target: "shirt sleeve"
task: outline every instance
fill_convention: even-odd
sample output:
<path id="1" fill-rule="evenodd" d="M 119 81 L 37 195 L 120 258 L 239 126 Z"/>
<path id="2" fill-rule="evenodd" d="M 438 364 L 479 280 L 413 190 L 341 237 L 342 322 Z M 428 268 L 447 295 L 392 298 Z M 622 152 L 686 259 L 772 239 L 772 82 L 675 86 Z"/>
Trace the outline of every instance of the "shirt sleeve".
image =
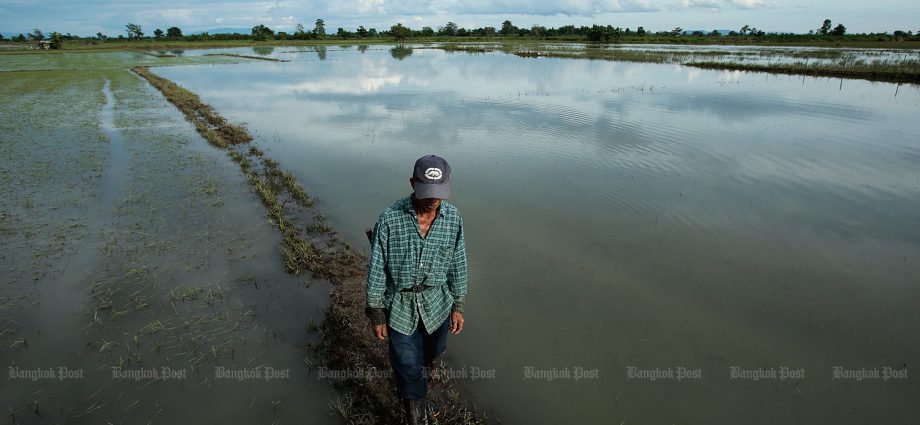
<path id="1" fill-rule="evenodd" d="M 466 254 L 463 224 L 462 218 L 460 218 L 454 248 L 454 255 L 447 276 L 447 284 L 453 298 L 453 304 L 452 311 L 463 312 L 463 307 L 467 293 L 468 279 L 467 258 Z"/>
<path id="2" fill-rule="evenodd" d="M 371 256 L 368 268 L 366 287 L 366 306 L 365 311 L 367 315 L 375 325 L 386 324 L 384 309 L 384 295 L 386 287 L 386 264 L 389 230 L 388 226 L 382 214 L 374 226 L 373 234 Z"/>

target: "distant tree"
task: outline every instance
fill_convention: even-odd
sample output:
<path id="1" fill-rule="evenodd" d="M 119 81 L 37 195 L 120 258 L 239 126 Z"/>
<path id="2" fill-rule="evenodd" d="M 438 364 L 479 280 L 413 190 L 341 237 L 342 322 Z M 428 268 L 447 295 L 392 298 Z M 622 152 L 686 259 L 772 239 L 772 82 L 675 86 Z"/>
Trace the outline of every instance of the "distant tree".
<path id="1" fill-rule="evenodd" d="M 518 29 L 512 24 L 510 20 L 507 20 L 502 23 L 501 32 L 501 34 L 505 36 L 509 36 L 514 34 L 517 33 Z"/>
<path id="2" fill-rule="evenodd" d="M 96 37 L 97 39 L 101 41 L 107 39 L 107 36 L 104 34 L 100 32 L 97 32 Z"/>
<path id="3" fill-rule="evenodd" d="M 449 22 L 443 26 L 438 29 L 438 34 L 444 36 L 453 36 L 457 35 L 457 31 L 458 27 L 456 23 L 452 22 Z"/>
<path id="4" fill-rule="evenodd" d="M 814 35 L 815 33 L 815 31 L 813 30 L 809 30 L 808 35 Z"/>
<path id="5" fill-rule="evenodd" d="M 0 33 L 0 41 L 6 41 L 6 40 L 2 33 Z"/>
<path id="6" fill-rule="evenodd" d="M 26 41 L 26 37 L 22 34 L 20 34 L 12 39 L 14 40 L 12 41 L 20 42 L 24 42 Z"/>
<path id="7" fill-rule="evenodd" d="M 378 30 L 375 29 L 377 28 L 372 28 L 368 29 L 368 37 L 373 38 L 378 36 Z"/>
<path id="8" fill-rule="evenodd" d="M 297 35 L 302 35 L 305 33 L 305 29 L 303 25 L 300 23 L 299 22 L 296 26 L 295 33 Z"/>
<path id="9" fill-rule="evenodd" d="M 532 36 L 540 37 L 544 36 L 546 32 L 546 28 L 542 26 L 534 24 L 531 28 L 530 32 Z"/>
<path id="10" fill-rule="evenodd" d="M 715 36 L 717 37 L 723 35 L 718 30 L 714 30 L 708 34 L 710 35 L 708 36 Z"/>
<path id="11" fill-rule="evenodd" d="M 421 31 L 421 35 L 428 37 L 433 36 L 434 34 L 434 30 L 429 26 L 424 26 Z"/>
<path id="12" fill-rule="evenodd" d="M 496 28 L 495 27 L 487 26 L 482 29 L 482 34 L 485 36 L 494 36 L 497 32 Z"/>
<path id="13" fill-rule="evenodd" d="M 398 45 L 390 49 L 391 56 L 398 60 L 402 60 L 407 57 L 411 55 L 413 51 L 412 49 L 404 45 Z"/>
<path id="14" fill-rule="evenodd" d="M 587 32 L 586 36 L 589 41 L 596 42 L 604 41 L 605 42 L 609 42 L 616 34 L 618 37 L 619 29 L 614 30 L 611 26 L 600 26 L 595 24 Z"/>
<path id="15" fill-rule="evenodd" d="M 698 31 L 693 31 L 692 35 L 695 36 L 705 36 L 706 34 L 702 31 L 696 30 Z"/>
<path id="16" fill-rule="evenodd" d="M 668 33 L 670 35 L 674 37 L 681 35 L 682 33 L 683 35 L 684 29 L 680 27 L 676 27 Z"/>
<path id="17" fill-rule="evenodd" d="M 323 20 L 324 19 L 317 19 L 315 22 L 315 27 L 314 25 L 313 33 L 316 38 L 321 38 L 325 36 L 326 35 L 325 28 L 325 24 Z"/>
<path id="18" fill-rule="evenodd" d="M 646 31 L 643 26 L 639 26 L 636 31 L 636 35 L 639 36 L 644 36 L 646 35 Z"/>
<path id="19" fill-rule="evenodd" d="M 33 40 L 39 41 L 44 39 L 44 35 L 43 33 L 40 29 L 36 28 L 35 28 L 32 33 L 29 34 L 29 38 Z"/>
<path id="20" fill-rule="evenodd" d="M 268 27 L 264 25 L 260 24 L 261 25 L 255 26 L 251 29 L 251 34 L 252 38 L 258 41 L 263 41 L 274 37 L 275 34 L 273 30 Z"/>
<path id="21" fill-rule="evenodd" d="M 53 49 L 60 49 L 62 46 L 62 36 L 60 33 L 56 32 L 52 32 L 51 35 L 51 39 L 50 48 Z"/>
<path id="22" fill-rule="evenodd" d="M 465 37 L 470 35 L 470 31 L 462 27 L 459 27 L 456 32 L 456 35 L 460 37 Z"/>
<path id="23" fill-rule="evenodd" d="M 832 30 L 831 34 L 835 36 L 842 36 L 846 34 L 846 28 L 843 24 L 839 24 Z"/>
<path id="24" fill-rule="evenodd" d="M 136 39 L 143 38 L 144 34 L 140 25 L 130 23 L 125 26 L 126 30 L 127 37 L 130 39 Z"/>
<path id="25" fill-rule="evenodd" d="M 166 36 L 171 39 L 182 38 L 183 36 L 182 30 L 178 27 L 174 26 L 167 29 Z"/>
<path id="26" fill-rule="evenodd" d="M 832 26 L 832 21 L 829 19 L 825 19 L 821 27 L 818 29 L 818 33 L 822 35 L 827 35 L 830 33 Z"/>
<path id="27" fill-rule="evenodd" d="M 162 38 L 164 36 L 164 32 L 160 29 L 158 28 L 154 30 L 154 37 L 158 39 Z"/>
<path id="28" fill-rule="evenodd" d="M 411 36 L 411 31 L 409 28 L 405 27 L 400 23 L 396 23 L 398 24 L 392 26 L 390 30 L 390 36 L 394 37 L 397 42 L 403 41 Z"/>
<path id="29" fill-rule="evenodd" d="M 744 25 L 739 31 L 740 34 L 742 35 L 746 35 L 751 32 L 751 27 L 748 25 Z"/>
<path id="30" fill-rule="evenodd" d="M 357 36 L 361 38 L 365 38 L 368 36 L 368 32 L 363 26 L 359 26 L 357 30 L 356 29 Z"/>

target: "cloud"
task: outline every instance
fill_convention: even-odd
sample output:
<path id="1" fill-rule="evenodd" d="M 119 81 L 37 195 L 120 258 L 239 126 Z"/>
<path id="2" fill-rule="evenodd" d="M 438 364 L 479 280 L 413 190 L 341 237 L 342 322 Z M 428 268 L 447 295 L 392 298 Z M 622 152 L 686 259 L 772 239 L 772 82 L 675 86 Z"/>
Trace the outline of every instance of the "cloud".
<path id="1" fill-rule="evenodd" d="M 726 0 L 727 3 L 732 5 L 740 9 L 755 9 L 771 7 L 775 5 L 772 0 Z"/>
<path id="2" fill-rule="evenodd" d="M 662 10 L 661 6 L 646 0 L 566 0 L 538 2 L 525 0 L 460 0 L 443 9 L 444 13 L 469 14 L 543 15 L 593 16 L 608 13 L 637 12 L 650 12 Z"/>
<path id="3" fill-rule="evenodd" d="M 703 9 L 714 11 L 719 11 L 728 8 L 747 10 L 766 8 L 776 6 L 772 0 L 679 0 L 675 6 L 670 9 L 674 10 Z"/>
<path id="4" fill-rule="evenodd" d="M 679 9 L 699 8 L 710 9 L 720 9 L 725 5 L 721 2 L 716 0 L 681 0 L 678 4 Z"/>

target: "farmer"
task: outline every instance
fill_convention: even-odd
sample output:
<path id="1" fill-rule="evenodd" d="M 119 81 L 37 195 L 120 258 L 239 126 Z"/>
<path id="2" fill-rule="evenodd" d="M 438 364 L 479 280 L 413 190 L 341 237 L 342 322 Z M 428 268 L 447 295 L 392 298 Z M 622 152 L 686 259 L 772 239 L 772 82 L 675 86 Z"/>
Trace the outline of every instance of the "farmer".
<path id="1" fill-rule="evenodd" d="M 397 388 L 409 424 L 428 424 L 426 404 L 427 378 L 436 357 L 445 350 L 448 331 L 456 336 L 464 327 L 463 305 L 467 289 L 467 266 L 462 219 L 457 208 L 443 200 L 450 197 L 450 166 L 443 158 L 430 154 L 417 160 L 409 182 L 414 192 L 390 205 L 378 218 L 371 237 L 372 250 L 366 286 L 366 313 L 372 322 L 374 335 L 380 340 L 388 340 L 389 358 L 397 379 Z"/>

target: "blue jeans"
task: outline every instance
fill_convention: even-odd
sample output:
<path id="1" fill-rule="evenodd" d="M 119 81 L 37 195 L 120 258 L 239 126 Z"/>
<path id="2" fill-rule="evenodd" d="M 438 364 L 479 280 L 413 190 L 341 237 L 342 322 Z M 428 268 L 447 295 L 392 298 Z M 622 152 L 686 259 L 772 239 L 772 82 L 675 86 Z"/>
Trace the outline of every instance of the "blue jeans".
<path id="1" fill-rule="evenodd" d="M 422 398 L 427 394 L 427 377 L 425 373 L 425 368 L 429 367 L 435 358 L 445 351 L 447 336 L 450 324 L 449 316 L 443 324 L 430 333 L 425 330 L 421 320 L 412 334 L 407 336 L 396 331 L 388 325 L 389 354 L 390 362 L 397 379 L 397 390 L 400 398 L 414 400 Z"/>

